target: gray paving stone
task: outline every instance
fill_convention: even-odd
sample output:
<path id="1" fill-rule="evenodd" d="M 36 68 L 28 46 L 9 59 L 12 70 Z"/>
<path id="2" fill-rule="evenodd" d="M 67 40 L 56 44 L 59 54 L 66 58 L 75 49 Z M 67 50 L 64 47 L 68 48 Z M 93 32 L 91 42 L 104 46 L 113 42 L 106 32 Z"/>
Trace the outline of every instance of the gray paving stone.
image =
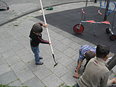
<path id="1" fill-rule="evenodd" d="M 58 60 L 64 58 L 68 57 L 65 55 L 64 54 L 64 53 L 56 49 L 54 49 L 54 53 L 57 61 Z"/>
<path id="2" fill-rule="evenodd" d="M 16 52 L 21 49 L 24 49 L 25 48 L 23 44 L 19 44 L 21 43 L 19 42 L 15 43 L 14 45 L 12 44 L 13 45 L 12 48 L 13 51 Z"/>
<path id="3" fill-rule="evenodd" d="M 35 66 L 35 61 L 33 60 L 28 63 L 28 67 L 32 72 L 37 71 L 39 67 L 36 65 Z"/>
<path id="4" fill-rule="evenodd" d="M 23 84 L 24 86 L 33 87 L 45 87 L 45 83 L 44 85 L 41 80 L 36 77 L 32 78 L 32 79 L 27 81 Z"/>
<path id="5" fill-rule="evenodd" d="M 63 51 L 69 48 L 61 42 L 60 42 L 56 44 L 55 48 L 60 51 Z M 59 43 L 60 43 L 60 44 L 59 45 Z"/>
<path id="6" fill-rule="evenodd" d="M 44 60 L 44 64 L 48 69 L 52 70 L 54 68 L 54 64 L 55 64 L 53 60 L 53 59 L 52 55 L 49 59 Z M 56 62 L 59 62 L 57 60 L 57 56 L 55 54 Z"/>
<path id="7" fill-rule="evenodd" d="M 22 55 L 20 58 L 20 59 L 26 63 L 28 63 L 33 60 L 34 60 L 34 57 L 31 52 L 30 53 Z"/>
<path id="8" fill-rule="evenodd" d="M 73 43 L 70 43 L 69 47 L 76 51 L 77 53 L 79 49 L 80 49 L 81 45 L 76 43 L 73 41 Z"/>
<path id="9" fill-rule="evenodd" d="M 17 86 L 15 87 L 19 86 L 17 87 L 22 86 L 22 84 L 20 80 L 18 79 L 14 81 L 9 84 L 9 86 Z"/>
<path id="10" fill-rule="evenodd" d="M 63 31 L 54 26 L 49 26 L 51 31 L 55 31 L 53 32 L 57 33 L 61 34 L 60 33 Z M 53 38 L 54 33 L 53 35 L 50 33 Z M 61 37 L 63 36 L 63 38 L 65 38 L 62 34 Z M 57 7 L 56 9 L 58 10 Z"/>
<path id="11" fill-rule="evenodd" d="M 57 40 L 63 40 L 65 37 L 61 35 L 59 35 L 59 34 L 52 31 L 50 32 L 51 36 L 51 37 L 55 38 Z"/>
<path id="12" fill-rule="evenodd" d="M 35 76 L 29 68 L 25 68 L 22 70 L 17 72 L 16 74 L 18 78 L 19 78 L 22 83 L 24 83 L 26 81 L 31 79 Z"/>
<path id="13" fill-rule="evenodd" d="M 48 59 L 51 54 L 51 49 L 49 45 L 47 44 L 40 44 L 40 57 L 41 55 L 44 56 L 46 57 L 44 58 L 48 57 Z"/>
<path id="14" fill-rule="evenodd" d="M 60 63 L 65 66 L 66 66 L 72 62 L 74 61 L 74 60 L 68 57 L 65 57 L 57 61 Z"/>
<path id="15" fill-rule="evenodd" d="M 4 74 L 5 73 L 10 71 L 10 68 L 8 64 L 2 64 L 4 65 L 0 65 L 0 75 Z"/>
<path id="16" fill-rule="evenodd" d="M 6 62 L 10 65 L 12 65 L 16 64 L 21 61 L 19 57 L 15 55 L 14 56 L 6 58 Z"/>
<path id="17" fill-rule="evenodd" d="M 88 41 L 82 40 L 79 42 L 77 43 L 81 45 L 81 46 L 86 44 L 90 44 L 91 45 Z"/>
<path id="18" fill-rule="evenodd" d="M 39 67 L 38 70 L 33 72 L 38 78 L 42 80 L 46 78 L 50 75 L 53 74 L 48 68 L 45 68 L 47 67 L 43 65 L 41 66 L 37 66 Z"/>
<path id="19" fill-rule="evenodd" d="M 18 79 L 16 75 L 13 71 L 10 71 L 1 75 L 0 76 L 0 84 L 9 84 L 7 83 L 11 84 L 9 83 L 16 81 Z"/>
<path id="20" fill-rule="evenodd" d="M 80 42 L 84 40 L 83 39 L 73 36 L 72 36 L 68 38 L 72 39 L 71 40 L 80 45 L 81 45 Z"/>
<path id="21" fill-rule="evenodd" d="M 76 80 L 78 79 L 73 78 L 73 74 L 75 73 L 70 72 L 68 73 L 67 73 L 63 76 L 61 78 L 65 83 L 66 84 L 70 86 L 74 85 L 75 83 L 76 85 Z"/>
<path id="22" fill-rule="evenodd" d="M 6 58 L 11 57 L 15 55 L 15 52 L 10 49 L 10 52 L 9 50 L 4 52 L 2 53 L 4 54 L 2 54 L 4 58 Z"/>
<path id="23" fill-rule="evenodd" d="M 25 69 L 26 68 L 28 68 L 24 62 L 21 61 L 13 65 L 11 65 L 11 67 L 15 73 L 16 73 Z"/>
<path id="24" fill-rule="evenodd" d="M 31 54 L 31 53 L 28 49 L 24 48 L 26 49 L 23 48 L 21 49 L 16 51 L 17 56 L 21 57 L 27 54 Z"/>
<path id="25" fill-rule="evenodd" d="M 64 36 L 66 38 L 70 38 L 72 35 L 64 31 L 63 30 L 60 34 Z"/>
<path id="26" fill-rule="evenodd" d="M 70 71 L 68 72 L 73 72 L 74 74 L 74 71 L 77 65 L 77 61 L 74 61 L 72 62 L 65 67 Z"/>
<path id="27" fill-rule="evenodd" d="M 70 71 L 64 66 L 60 64 L 59 64 L 54 68 L 53 67 L 52 72 L 60 78 L 61 77 L 68 72 Z"/>
<path id="28" fill-rule="evenodd" d="M 0 55 L 0 65 L 3 65 L 7 63 L 5 59 Z"/>
<path id="29" fill-rule="evenodd" d="M 68 48 L 68 49 L 63 52 L 63 53 L 69 57 L 70 58 L 72 58 L 73 55 L 77 55 L 75 54 L 78 53 L 71 48 Z"/>
<path id="30" fill-rule="evenodd" d="M 65 83 L 55 75 L 53 74 L 51 75 L 45 79 L 43 81 L 44 84 L 48 86 L 46 87 L 57 87 L 63 83 Z"/>
<path id="31" fill-rule="evenodd" d="M 56 46 L 62 42 L 59 40 L 53 39 L 52 41 L 54 49 L 55 48 L 59 48 Z"/>
<path id="32" fill-rule="evenodd" d="M 79 51 L 77 51 L 77 53 L 73 56 L 72 57 L 73 60 L 76 61 L 78 60 L 79 56 Z"/>
<path id="33" fill-rule="evenodd" d="M 74 42 L 68 38 L 63 38 L 65 39 L 61 40 L 62 43 L 68 46 L 70 46 L 71 42 L 72 43 Z"/>

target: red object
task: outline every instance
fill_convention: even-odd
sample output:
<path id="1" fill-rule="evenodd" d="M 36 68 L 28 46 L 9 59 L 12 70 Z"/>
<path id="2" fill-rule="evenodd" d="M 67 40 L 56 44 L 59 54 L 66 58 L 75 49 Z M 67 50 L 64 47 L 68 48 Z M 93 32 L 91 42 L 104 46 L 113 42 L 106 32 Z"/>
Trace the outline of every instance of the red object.
<path id="1" fill-rule="evenodd" d="M 75 26 L 74 24 L 73 31 L 77 33 L 82 33 L 84 30 L 84 26 L 81 24 L 76 24 Z"/>
<path id="2" fill-rule="evenodd" d="M 95 23 L 97 23 L 93 20 L 88 20 L 85 22 Z"/>
<path id="3" fill-rule="evenodd" d="M 110 22 L 108 21 L 104 21 L 100 23 L 110 24 Z"/>

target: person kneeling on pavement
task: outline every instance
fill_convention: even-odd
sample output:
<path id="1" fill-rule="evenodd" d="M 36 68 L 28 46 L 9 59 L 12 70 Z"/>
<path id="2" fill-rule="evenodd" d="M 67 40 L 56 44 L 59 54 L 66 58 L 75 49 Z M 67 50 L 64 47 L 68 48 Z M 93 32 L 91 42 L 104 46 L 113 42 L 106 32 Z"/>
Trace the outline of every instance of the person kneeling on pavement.
<path id="1" fill-rule="evenodd" d="M 95 47 L 88 45 L 85 45 L 81 46 L 81 47 L 79 51 L 79 58 L 77 62 L 77 66 L 75 70 L 74 76 L 72 77 L 77 78 L 79 77 L 79 71 L 83 62 L 84 59 L 86 59 L 86 64 L 85 62 L 84 68 L 84 70 L 86 66 L 90 59 L 95 57 L 96 47 Z"/>
<path id="2" fill-rule="evenodd" d="M 88 63 L 86 67 L 84 72 L 80 78 L 79 78 L 77 83 L 79 83 L 75 86 L 80 87 L 105 87 L 109 86 L 113 84 L 116 84 L 116 78 L 110 79 L 112 80 L 108 79 L 110 74 L 110 72 L 108 68 L 106 66 L 106 61 L 108 58 L 109 53 L 110 51 L 109 47 L 102 45 L 97 45 L 96 52 L 96 57 L 91 59 Z"/>

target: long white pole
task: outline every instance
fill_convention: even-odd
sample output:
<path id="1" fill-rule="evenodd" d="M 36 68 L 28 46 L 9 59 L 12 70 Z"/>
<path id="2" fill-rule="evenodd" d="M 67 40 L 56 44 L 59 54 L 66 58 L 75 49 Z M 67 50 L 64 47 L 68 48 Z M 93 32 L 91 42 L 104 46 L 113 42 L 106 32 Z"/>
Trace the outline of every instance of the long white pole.
<path id="1" fill-rule="evenodd" d="M 52 47 L 50 36 L 49 31 L 47 26 L 46 28 L 49 41 L 52 54 L 55 64 L 54 66 L 56 66 L 57 65 L 54 54 L 53 45 Z M 45 15 L 43 7 L 42 0 L 40 0 L 40 2 L 42 13 L 45 25 L 46 24 L 47 24 Z"/>

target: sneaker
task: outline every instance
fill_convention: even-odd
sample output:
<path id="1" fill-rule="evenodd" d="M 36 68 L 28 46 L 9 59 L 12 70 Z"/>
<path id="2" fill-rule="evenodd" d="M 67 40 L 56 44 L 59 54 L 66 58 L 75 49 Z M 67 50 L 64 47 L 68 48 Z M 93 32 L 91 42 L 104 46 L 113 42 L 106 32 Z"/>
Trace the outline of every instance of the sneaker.
<path id="1" fill-rule="evenodd" d="M 38 57 L 41 59 L 43 59 L 43 57 Z"/>
<path id="2" fill-rule="evenodd" d="M 37 65 L 43 65 L 43 62 L 37 62 L 39 63 L 34 63 Z"/>

